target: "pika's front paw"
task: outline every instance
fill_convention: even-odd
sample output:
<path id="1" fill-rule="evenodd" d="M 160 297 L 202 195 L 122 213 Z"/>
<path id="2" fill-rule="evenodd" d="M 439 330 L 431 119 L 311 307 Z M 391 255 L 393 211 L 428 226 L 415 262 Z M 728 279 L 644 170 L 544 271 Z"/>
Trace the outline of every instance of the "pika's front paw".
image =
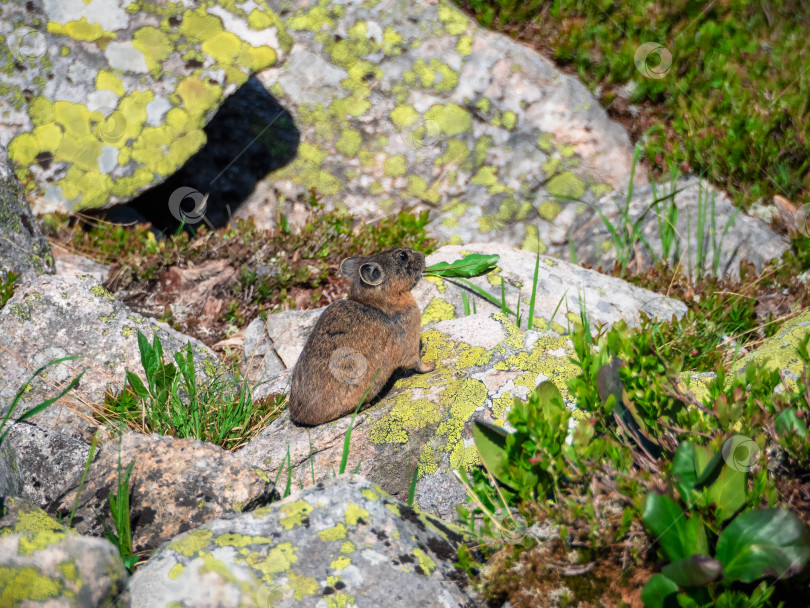
<path id="1" fill-rule="evenodd" d="M 416 370 L 421 373 L 425 373 L 430 372 L 434 370 L 436 366 L 435 362 L 430 362 L 420 361 L 417 366 Z"/>

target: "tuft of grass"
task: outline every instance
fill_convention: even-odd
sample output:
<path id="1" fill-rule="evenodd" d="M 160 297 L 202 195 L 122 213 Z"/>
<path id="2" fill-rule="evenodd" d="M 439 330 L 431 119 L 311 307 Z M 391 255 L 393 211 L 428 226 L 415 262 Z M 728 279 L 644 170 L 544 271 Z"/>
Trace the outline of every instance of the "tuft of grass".
<path id="1" fill-rule="evenodd" d="M 231 450 L 237 449 L 246 443 L 280 413 L 284 398 L 277 398 L 257 403 L 252 400 L 252 391 L 236 367 L 232 376 L 223 373 L 204 381 L 197 377 L 192 349 L 189 342 L 185 350 L 174 354 L 174 363 L 164 361 L 162 346 L 156 334 L 151 345 L 144 335 L 138 331 L 138 342 L 146 383 L 134 372 L 127 370 L 124 390 L 118 395 L 107 394 L 103 407 L 95 413 L 98 419 L 108 421 L 123 421 L 142 433 L 156 432 L 160 434 L 201 439 Z"/>

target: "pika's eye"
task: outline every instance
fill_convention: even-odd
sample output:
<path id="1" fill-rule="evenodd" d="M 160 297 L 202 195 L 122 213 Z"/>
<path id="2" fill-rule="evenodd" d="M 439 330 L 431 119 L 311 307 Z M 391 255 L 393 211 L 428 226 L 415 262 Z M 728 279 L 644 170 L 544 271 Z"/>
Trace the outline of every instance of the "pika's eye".
<path id="1" fill-rule="evenodd" d="M 399 253 L 399 257 L 401 261 L 407 261 L 408 259 L 408 253 L 405 251 L 400 251 Z"/>

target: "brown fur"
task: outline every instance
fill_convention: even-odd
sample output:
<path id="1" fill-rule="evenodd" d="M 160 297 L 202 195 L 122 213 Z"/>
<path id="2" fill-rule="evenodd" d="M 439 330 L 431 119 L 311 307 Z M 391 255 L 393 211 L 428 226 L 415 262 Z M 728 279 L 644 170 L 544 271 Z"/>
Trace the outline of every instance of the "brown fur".
<path id="1" fill-rule="evenodd" d="M 420 279 L 425 265 L 423 253 L 407 248 L 396 248 L 372 256 L 348 258 L 341 263 L 341 271 L 353 281 L 348 299 L 333 303 L 324 311 L 310 334 L 293 372 L 289 405 L 291 419 L 301 424 L 316 425 L 338 418 L 355 410 L 367 389 L 365 404 L 376 396 L 397 368 L 412 369 L 422 373 L 433 371 L 435 364 L 422 362 L 419 350 L 421 315 L 411 291 Z"/>

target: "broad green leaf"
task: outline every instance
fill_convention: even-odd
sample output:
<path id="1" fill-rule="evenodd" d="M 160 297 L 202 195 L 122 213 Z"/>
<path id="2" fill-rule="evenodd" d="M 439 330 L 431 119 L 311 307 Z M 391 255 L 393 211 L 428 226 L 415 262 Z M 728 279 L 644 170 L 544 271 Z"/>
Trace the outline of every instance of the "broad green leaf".
<path id="1" fill-rule="evenodd" d="M 684 587 L 694 587 L 707 585 L 716 579 L 722 571 L 722 564 L 706 555 L 694 555 L 687 558 L 669 564 L 662 569 L 662 574 L 674 582 L 679 586 Z"/>
<path id="2" fill-rule="evenodd" d="M 709 488 L 708 496 L 710 501 L 716 505 L 716 514 L 719 521 L 724 522 L 734 515 L 739 508 L 745 503 L 745 496 L 747 485 L 747 472 L 743 470 L 738 470 L 726 464 L 722 469 L 719 475 Z"/>
<path id="3" fill-rule="evenodd" d="M 775 426 L 776 430 L 779 435 L 786 435 L 790 433 L 794 433 L 798 436 L 804 438 L 807 436 L 807 430 L 804 421 L 796 416 L 795 410 L 787 409 L 779 413 L 775 419 Z"/>
<path id="4" fill-rule="evenodd" d="M 442 262 L 438 263 L 426 268 L 424 273 L 438 276 L 454 278 L 470 278 L 486 274 L 495 269 L 499 260 L 499 255 L 470 254 L 461 259 L 452 263 Z"/>
<path id="5" fill-rule="evenodd" d="M 642 590 L 641 594 L 641 598 L 646 608 L 678 608 L 678 603 L 676 597 L 678 592 L 678 588 L 677 584 L 662 574 L 654 574 L 648 581 Z"/>
<path id="6" fill-rule="evenodd" d="M 506 439 L 509 433 L 502 428 L 487 422 L 479 420 L 473 420 L 473 438 L 482 461 L 491 474 L 502 483 L 508 483 L 507 472 L 504 466 L 506 455 Z"/>
<path id="7" fill-rule="evenodd" d="M 711 484 L 718 476 L 724 463 L 721 449 L 714 453 L 707 447 L 703 446 L 695 446 L 693 451 L 694 457 L 694 466 L 697 476 L 695 487 L 698 489 Z"/>
<path id="8" fill-rule="evenodd" d="M 733 520 L 720 535 L 717 542 L 715 558 L 723 564 L 723 571 L 725 578 L 750 583 L 764 577 L 787 578 L 796 574 L 802 570 L 810 557 L 810 533 L 800 519 L 790 511 L 774 508 L 746 511 Z"/>
<path id="9" fill-rule="evenodd" d="M 763 577 L 787 578 L 801 571 L 810 557 L 810 533 L 800 519 L 794 514 L 783 509 L 760 509 L 755 511 L 746 511 L 729 524 L 717 540 L 716 558 L 723 564 L 723 574 L 727 579 L 751 583 Z"/>
<path id="10" fill-rule="evenodd" d="M 139 330 L 137 336 L 137 340 L 143 369 L 148 380 L 155 371 L 156 371 L 160 363 L 147 339 L 143 333 Z"/>
<path id="11" fill-rule="evenodd" d="M 139 399 L 148 400 L 149 394 L 141 379 L 134 373 L 127 370 L 125 374 L 128 383 Z"/>
<path id="12" fill-rule="evenodd" d="M 553 382 L 546 380 L 536 387 L 535 392 L 538 395 L 540 404 L 547 403 L 555 405 L 559 408 L 565 408 L 565 403 L 559 390 Z"/>
<path id="13" fill-rule="evenodd" d="M 697 474 L 695 468 L 695 464 L 694 445 L 688 441 L 683 441 L 679 445 L 672 459 L 672 471 L 677 489 L 682 499 L 688 504 L 692 504 L 691 491 L 695 487 L 697 479 Z"/>
<path id="14" fill-rule="evenodd" d="M 703 553 L 707 552 L 705 548 L 706 541 L 702 523 L 697 517 L 688 520 L 682 510 L 669 496 L 649 493 L 646 498 L 642 515 L 643 521 L 668 558 L 672 562 L 688 557 L 696 553 Z"/>

